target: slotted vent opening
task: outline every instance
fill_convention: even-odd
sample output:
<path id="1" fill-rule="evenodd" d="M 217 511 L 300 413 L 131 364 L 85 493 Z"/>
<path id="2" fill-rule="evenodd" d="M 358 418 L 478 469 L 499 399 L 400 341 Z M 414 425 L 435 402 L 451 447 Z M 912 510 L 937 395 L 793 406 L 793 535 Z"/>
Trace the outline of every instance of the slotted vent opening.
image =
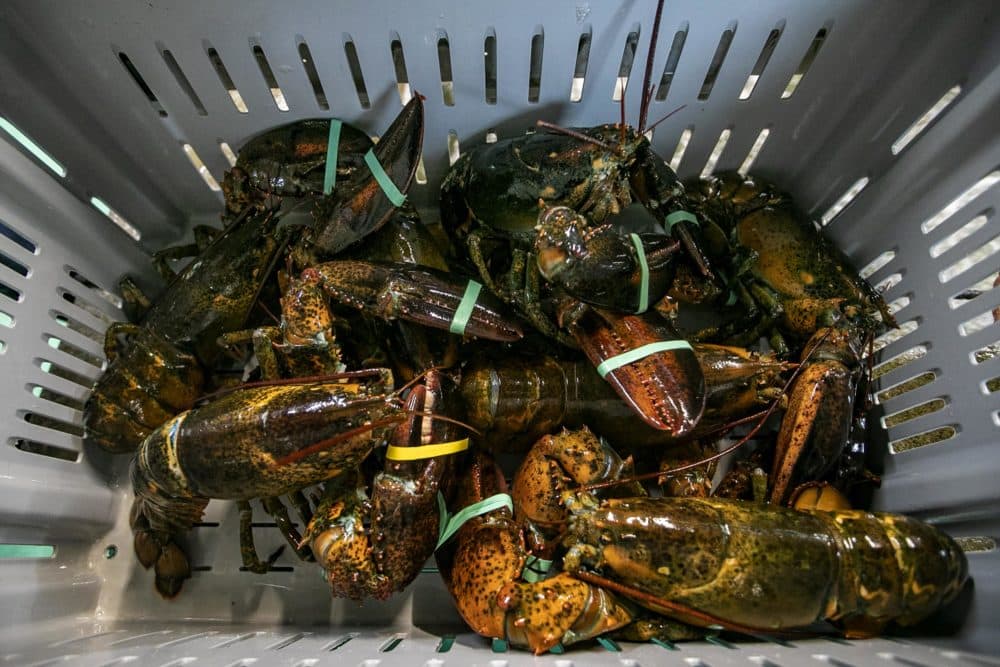
<path id="1" fill-rule="evenodd" d="M 60 177 L 65 177 L 67 172 L 64 166 L 60 163 L 47 151 L 25 134 L 11 122 L 2 116 L 0 116 L 0 129 L 5 132 L 30 154 L 45 165 L 47 168 Z M 0 234 L 3 230 L 3 223 L 0 221 Z"/>
<path id="2" fill-rule="evenodd" d="M 440 80 L 441 84 L 443 103 L 447 106 L 454 106 L 455 102 L 454 91 L 454 86 L 449 42 L 447 34 L 441 30 L 438 37 L 437 48 Z"/>
<path id="3" fill-rule="evenodd" d="M 956 85 L 951 88 L 895 140 L 891 146 L 892 155 L 897 155 L 931 125 L 934 120 L 946 110 L 962 91 L 961 85 Z"/>
<path id="4" fill-rule="evenodd" d="M 540 93 L 544 44 L 544 31 L 541 26 L 537 26 L 531 40 L 530 53 L 529 70 L 528 103 L 537 103 L 540 97 Z"/>
<path id="5" fill-rule="evenodd" d="M 592 28 L 588 23 L 585 27 L 579 38 L 573 77 L 571 83 L 570 102 L 580 102 L 583 96 L 589 59 L 592 37 Z"/>
<path id="6" fill-rule="evenodd" d="M 920 323 L 916 320 L 910 320 L 899 324 L 898 329 L 891 329 L 887 332 L 876 338 L 873 343 L 873 350 L 878 351 L 898 341 L 917 330 Z"/>
<path id="7" fill-rule="evenodd" d="M 83 349 L 49 333 L 44 333 L 43 338 L 48 346 L 78 359 L 100 370 L 103 369 L 103 359 Z"/>
<path id="8" fill-rule="evenodd" d="M 670 87 L 674 78 L 681 55 L 684 47 L 689 29 L 689 23 L 684 21 L 674 35 L 664 68 L 656 91 L 655 100 L 660 101 L 665 100 L 669 92 Z"/>
<path id="9" fill-rule="evenodd" d="M 873 379 L 877 379 L 889 373 L 905 366 L 912 362 L 923 358 L 927 355 L 928 349 L 925 345 L 917 345 L 906 350 L 874 366 L 872 373 Z"/>
<path id="10" fill-rule="evenodd" d="M 896 454 L 925 446 L 943 442 L 954 438 L 958 432 L 957 428 L 953 425 L 947 425 L 897 440 L 893 440 L 889 442 L 889 448 L 891 453 Z"/>
<path id="11" fill-rule="evenodd" d="M 57 291 L 63 299 L 68 303 L 72 304 L 101 322 L 105 326 L 111 325 L 115 320 L 109 316 L 92 303 L 64 289 L 61 289 Z"/>
<path id="12" fill-rule="evenodd" d="M 141 241 L 141 232 L 120 214 L 102 199 L 96 196 L 91 196 L 90 201 L 91 205 L 100 212 L 136 242 Z"/>
<path id="13" fill-rule="evenodd" d="M 9 256 L 0 250 L 0 266 L 3 266 L 15 273 L 23 277 L 27 277 L 29 273 L 29 267 Z"/>
<path id="14" fill-rule="evenodd" d="M 92 377 L 81 374 L 64 367 L 48 359 L 40 358 L 36 358 L 35 363 L 39 368 L 43 372 L 63 379 L 87 389 L 91 389 L 96 379 L 96 374 Z"/>
<path id="15" fill-rule="evenodd" d="M 869 263 L 859 270 L 858 274 L 861 278 L 866 280 L 878 271 L 886 266 L 895 258 L 896 252 L 893 248 L 883 252 L 877 256 Z"/>
<path id="16" fill-rule="evenodd" d="M 170 50 L 161 46 L 161 55 L 168 69 L 174 77 L 178 85 L 187 96 L 198 114 L 203 116 L 207 115 L 207 111 L 204 106 L 200 98 L 174 56 Z"/>
<path id="17" fill-rule="evenodd" d="M 308 45 L 304 39 L 299 36 L 298 47 L 299 58 L 311 87 L 318 106 L 323 111 L 329 110 L 329 104 L 315 62 Z M 234 160 L 231 164 L 235 164 Z"/>
<path id="18" fill-rule="evenodd" d="M 738 169 L 738 173 L 743 177 L 747 175 L 763 149 L 765 143 L 770 133 L 770 128 L 763 128 L 760 132 L 744 160 Z"/>
<path id="19" fill-rule="evenodd" d="M 826 226 L 854 201 L 868 184 L 869 180 L 869 176 L 864 176 L 856 181 L 835 201 L 833 205 L 822 214 L 820 222 L 822 226 Z"/>
<path id="20" fill-rule="evenodd" d="M 669 163 L 672 170 L 678 172 L 685 153 L 693 135 L 694 127 L 688 127 L 682 131 L 675 149 Z"/>
<path id="21" fill-rule="evenodd" d="M 228 143 L 224 141 L 219 141 L 219 147 L 221 152 L 231 167 L 235 166 L 237 162 L 237 156 Z"/>
<path id="22" fill-rule="evenodd" d="M 449 130 L 447 137 L 447 148 L 449 159 L 449 165 L 453 165 L 460 157 L 460 143 L 456 130 Z"/>
<path id="23" fill-rule="evenodd" d="M 1000 356 L 1000 338 L 998 340 L 975 350 L 970 355 L 970 360 L 973 365 L 977 365 L 991 360 L 999 356 Z"/>
<path id="24" fill-rule="evenodd" d="M 731 129 L 727 128 L 722 131 L 700 174 L 701 179 L 705 179 L 711 176 L 728 142 L 731 135 Z"/>
<path id="25" fill-rule="evenodd" d="M 0 237 L 5 237 L 26 251 L 31 254 L 37 254 L 37 244 L 24 235 L 7 224 L 2 220 L 0 220 Z"/>
<path id="26" fill-rule="evenodd" d="M 938 273 L 939 281 L 943 284 L 952 280 L 989 259 L 993 257 L 1000 249 L 1000 234 L 998 234 L 980 247 L 976 249 Z"/>
<path id="27" fill-rule="evenodd" d="M 78 411 L 82 411 L 84 407 L 84 401 L 80 400 L 38 384 L 28 384 L 26 388 L 35 398 L 51 402 Z"/>
<path id="28" fill-rule="evenodd" d="M 44 456 L 74 463 L 78 461 L 80 457 L 80 453 L 71 449 L 24 438 L 11 438 L 8 443 L 14 448 L 27 453 Z"/>
<path id="29" fill-rule="evenodd" d="M 959 332 L 962 336 L 970 336 L 975 334 L 982 330 L 995 324 L 994 312 L 992 309 L 978 314 L 974 317 L 967 320 L 959 324 L 958 328 Z"/>
<path id="30" fill-rule="evenodd" d="M 617 76 L 615 86 L 612 93 L 612 100 L 616 102 L 620 101 L 626 89 L 631 70 L 634 62 L 635 55 L 640 33 L 638 24 L 636 24 L 628 34 L 626 38 Z"/>
<path id="31" fill-rule="evenodd" d="M 484 41 L 484 80 L 485 100 L 486 104 L 493 105 L 497 104 L 497 38 L 494 28 L 490 27 L 487 31 Z"/>
<path id="32" fill-rule="evenodd" d="M 118 55 L 119 60 L 136 85 L 137 85 L 146 98 L 150 105 L 159 116 L 164 117 L 169 115 L 145 80 L 136 68 L 128 56 L 123 52 L 119 52 Z"/>
<path id="33" fill-rule="evenodd" d="M 344 34 L 344 47 L 345 55 L 358 98 L 359 103 L 363 109 L 369 109 L 371 104 L 356 47 L 353 39 L 350 35 Z"/>
<path id="34" fill-rule="evenodd" d="M 877 393 L 875 398 L 877 403 L 882 404 L 888 401 L 899 397 L 911 391 L 927 385 L 936 380 L 937 374 L 935 371 L 925 371 Z"/>
<path id="35" fill-rule="evenodd" d="M 57 431 L 78 437 L 83 437 L 84 430 L 82 426 L 75 424 L 39 413 L 26 411 L 21 414 L 22 419 L 27 423 L 37 426 Z"/>
<path id="36" fill-rule="evenodd" d="M 188 143 L 182 143 L 182 149 L 192 166 L 208 188 L 214 192 L 221 192 L 221 187 L 199 155 L 192 145 Z"/>
<path id="37" fill-rule="evenodd" d="M 781 20 L 770 32 L 754 65 L 739 95 L 739 100 L 746 100 L 750 98 L 779 41 L 785 25 L 785 21 Z"/>
<path id="38" fill-rule="evenodd" d="M 280 87 L 262 47 L 258 44 L 251 42 L 251 50 L 263 78 L 268 88 L 276 107 L 280 111 L 285 112 L 289 111 L 289 107 L 283 91 Z"/>
<path id="39" fill-rule="evenodd" d="M 737 26 L 737 22 L 731 22 L 723 31 L 721 35 L 714 54 L 703 82 L 698 94 L 698 99 L 703 101 L 708 99 L 715 84 L 716 80 L 730 48 Z"/>
<path id="40" fill-rule="evenodd" d="M 781 99 L 789 99 L 795 92 L 808 72 L 819 53 L 833 24 L 829 23 L 819 30 L 807 49 L 802 59 L 790 79 L 781 95 Z"/>
<path id="41" fill-rule="evenodd" d="M 21 291 L 6 283 L 7 282 L 0 281 L 0 295 L 1 295 L 15 302 L 20 302 L 22 298 L 22 294 Z"/>
<path id="42" fill-rule="evenodd" d="M 921 231 L 925 234 L 929 234 L 956 213 L 1000 181 L 1000 170 L 993 170 L 961 193 L 941 209 L 921 224 Z"/>
<path id="43" fill-rule="evenodd" d="M 239 113 L 248 113 L 249 110 L 240 92 L 233 81 L 219 53 L 215 48 L 208 46 L 206 49 L 206 53 L 221 83 L 234 106 Z"/>
<path id="44" fill-rule="evenodd" d="M 882 418 L 882 424 L 884 428 L 889 429 L 903 423 L 938 412 L 946 407 L 947 403 L 943 398 L 936 398 L 894 413 L 893 413 Z"/>
<path id="45" fill-rule="evenodd" d="M 393 64 L 398 94 L 402 105 L 408 104 L 412 96 L 402 43 L 398 34 L 394 33 L 390 43 L 390 52 Z"/>
<path id="46" fill-rule="evenodd" d="M 939 257 L 986 226 L 989 218 L 986 214 L 982 214 L 975 217 L 967 223 L 941 240 L 933 244 L 929 248 L 930 257 L 934 258 Z"/>

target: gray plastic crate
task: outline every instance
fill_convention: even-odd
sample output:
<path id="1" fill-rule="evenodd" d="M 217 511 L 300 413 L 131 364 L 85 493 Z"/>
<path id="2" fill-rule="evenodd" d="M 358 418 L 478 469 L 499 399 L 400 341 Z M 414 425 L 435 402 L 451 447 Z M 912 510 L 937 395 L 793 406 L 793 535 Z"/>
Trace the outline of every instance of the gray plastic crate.
<path id="1" fill-rule="evenodd" d="M 111 321 L 123 319 L 114 285 L 127 272 L 153 286 L 148 253 L 184 237 L 195 223 L 217 221 L 222 198 L 203 176 L 218 183 L 229 164 L 221 145 L 233 148 L 263 129 L 301 118 L 337 116 L 377 134 L 385 128 L 412 89 L 426 95 L 425 182 L 414 185 L 410 195 L 430 221 L 436 218 L 436 192 L 453 148 L 519 132 L 540 118 L 571 126 L 617 120 L 615 93 L 626 82 L 626 106 L 634 123 L 654 2 L 356 2 L 12 2 L 0 10 L 0 260 L 0 544 L 53 546 L 52 557 L 0 560 L 0 660 L 3 664 L 318 665 L 774 665 L 1000 664 L 997 615 L 1000 610 L 998 360 L 985 352 L 1000 339 L 991 312 L 997 305 L 1000 183 L 1000 5 L 980 2 L 669 2 L 664 13 L 654 69 L 653 119 L 686 105 L 655 131 L 654 146 L 685 178 L 745 166 L 753 146 L 759 149 L 752 170 L 785 186 L 892 302 L 902 329 L 883 340 L 882 361 L 908 360 L 880 377 L 878 390 L 900 390 L 880 403 L 887 416 L 928 402 L 928 414 L 896 424 L 884 434 L 890 450 L 876 508 L 912 513 L 965 540 L 975 587 L 957 611 L 962 626 L 902 640 L 682 644 L 675 652 L 656 645 L 622 645 L 620 653 L 600 646 L 537 659 L 522 653 L 493 653 L 488 642 L 464 630 L 435 574 L 422 575 L 408 592 L 383 603 L 331 601 L 316 567 L 297 563 L 263 577 L 239 571 L 235 512 L 230 504 L 212 502 L 205 524 L 192 532 L 195 575 L 175 602 L 163 602 L 132 556 L 122 462 L 82 449 L 79 409 L 101 364 L 100 334 Z M 58 161 L 49 166 L 13 138 L 12 126 Z M 274 530 L 256 530 L 262 550 L 279 543 Z M 631 69 L 622 61 L 631 38 L 638 54 Z M 305 59 L 315 68 L 323 94 L 312 85 Z"/>

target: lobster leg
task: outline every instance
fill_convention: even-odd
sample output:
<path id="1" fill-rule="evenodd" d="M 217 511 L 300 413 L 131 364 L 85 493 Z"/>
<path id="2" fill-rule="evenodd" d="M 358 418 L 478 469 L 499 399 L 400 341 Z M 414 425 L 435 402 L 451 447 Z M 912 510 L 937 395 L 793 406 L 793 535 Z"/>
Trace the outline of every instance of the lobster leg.
<path id="1" fill-rule="evenodd" d="M 261 560 L 257 554 L 253 534 L 253 509 L 249 502 L 244 500 L 237 503 L 240 519 L 240 546 L 243 565 L 247 570 L 256 574 L 264 574 L 268 572 L 282 552 L 284 547 L 279 548 L 265 561 Z"/>
<path id="2" fill-rule="evenodd" d="M 343 304 L 386 319 L 400 318 L 426 326 L 448 330 L 465 295 L 468 282 L 453 275 L 428 268 L 399 263 L 381 263 L 345 260 L 324 263 L 302 271 L 302 280 L 320 286 L 330 297 Z M 464 334 L 507 342 L 520 339 L 522 335 L 520 328 L 498 299 L 486 291 L 480 291 L 464 328 Z"/>
<path id="3" fill-rule="evenodd" d="M 262 498 L 262 503 L 265 509 L 274 520 L 279 531 L 300 560 L 313 562 L 314 558 L 310 549 L 304 542 L 300 533 L 291 519 L 283 502 L 278 497 Z"/>

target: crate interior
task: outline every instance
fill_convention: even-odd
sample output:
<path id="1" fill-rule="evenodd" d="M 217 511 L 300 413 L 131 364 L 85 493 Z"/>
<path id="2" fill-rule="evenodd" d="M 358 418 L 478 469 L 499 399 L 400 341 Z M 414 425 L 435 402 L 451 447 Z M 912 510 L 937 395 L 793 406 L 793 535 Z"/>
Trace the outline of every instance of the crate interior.
<path id="1" fill-rule="evenodd" d="M 630 122 L 635 123 L 655 2 L 551 2 L 545 3 L 369 2 L 105 2 L 66 4 L 53 1 L 4 3 L 0 10 L 0 431 L 0 543 L 13 558 L 0 559 L 0 655 L 14 664 L 85 659 L 90 664 L 189 664 L 320 664 L 345 658 L 363 664 L 534 664 L 527 654 L 503 653 L 464 629 L 435 573 L 422 574 L 409 591 L 382 603 L 331 600 L 315 566 L 289 561 L 266 577 L 239 571 L 236 512 L 231 504 L 214 502 L 190 541 L 196 572 L 177 601 L 163 602 L 131 554 L 125 461 L 83 447 L 80 407 L 103 364 L 102 335 L 109 322 L 124 319 L 116 286 L 123 273 L 156 290 L 149 254 L 186 237 L 195 223 L 217 223 L 223 200 L 218 187 L 232 151 L 263 129 L 304 118 L 336 116 L 377 136 L 415 91 L 427 96 L 422 173 L 409 193 L 428 223 L 436 222 L 438 184 L 457 152 L 478 142 L 522 132 L 540 118 L 571 127 L 618 121 L 621 91 Z M 654 131 L 653 146 L 687 180 L 708 173 L 746 169 L 782 184 L 884 294 L 901 326 L 879 339 L 876 438 L 887 451 L 883 481 L 874 508 L 911 513 L 963 539 L 975 584 L 951 615 L 912 638 L 863 642 L 804 641 L 797 644 L 704 642 L 667 649 L 652 645 L 596 646 L 542 659 L 553 664 L 658 664 L 667 659 L 692 664 L 996 664 L 980 654 L 1000 654 L 995 617 L 1000 605 L 997 476 L 1000 472 L 998 330 L 995 322 L 1000 168 L 1000 35 L 997 6 L 978 2 L 669 2 L 664 12 L 653 66 L 651 120 L 676 111 Z M 262 553 L 281 542 L 263 515 L 255 532 Z"/>

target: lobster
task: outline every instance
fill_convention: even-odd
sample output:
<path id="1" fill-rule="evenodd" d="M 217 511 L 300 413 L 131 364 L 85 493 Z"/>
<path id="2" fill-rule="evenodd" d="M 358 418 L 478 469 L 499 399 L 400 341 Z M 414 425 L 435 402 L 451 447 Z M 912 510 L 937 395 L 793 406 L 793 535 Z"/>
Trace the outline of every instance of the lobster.
<path id="1" fill-rule="evenodd" d="M 633 604 L 691 626 L 767 636 L 809 631 L 824 621 L 848 637 L 872 637 L 891 623 L 904 626 L 916 623 L 955 598 L 968 577 L 964 553 L 951 538 L 929 525 L 901 515 L 845 511 L 802 511 L 715 498 L 649 498 L 635 485 L 629 464 L 585 430 L 542 438 L 515 474 L 513 489 L 515 514 L 521 519 L 494 531 L 510 539 L 490 545 L 501 551 L 486 562 L 470 536 L 461 571 L 477 573 L 474 590 L 451 586 L 458 608 L 474 630 L 486 636 L 501 637 L 537 653 L 594 636 L 601 630 L 624 629 L 634 620 L 649 623 Z M 521 525 L 534 537 L 530 555 L 555 561 L 541 581 L 520 581 L 525 552 Z M 481 520 L 501 522 L 503 510 L 496 510 Z M 485 567 L 487 563 L 508 562 L 507 569 Z M 534 614 L 525 613 L 526 600 L 532 601 Z M 678 638 L 690 636 L 690 629 L 681 627 Z M 600 481 L 622 482 L 621 490 Z M 569 581 L 590 586 L 574 588 Z"/>
<path id="2" fill-rule="evenodd" d="M 681 337 L 669 327 L 642 313 L 624 316 L 585 306 L 557 286 L 545 281 L 539 272 L 535 239 L 540 207 L 567 206 L 587 215 L 597 225 L 638 200 L 682 243 L 703 276 L 714 276 L 698 241 L 699 233 L 690 214 L 679 213 L 687 207 L 684 189 L 671 169 L 653 152 L 645 135 L 650 97 L 649 83 L 662 1 L 658 5 L 643 87 L 643 98 L 638 129 L 626 126 L 623 112 L 620 124 L 567 130 L 545 123 L 534 133 L 482 145 L 462 154 L 447 173 L 441 184 L 441 219 L 444 228 L 479 276 L 485 286 L 521 312 L 536 329 L 566 345 L 583 349 L 596 367 L 605 367 L 610 360 L 620 364 L 604 375 L 618 393 L 650 426 L 682 436 L 696 426 L 705 405 L 702 375 L 690 348 L 682 344 L 662 345 Z M 623 363 L 625 354 L 640 348 L 650 353 L 639 361 Z"/>

